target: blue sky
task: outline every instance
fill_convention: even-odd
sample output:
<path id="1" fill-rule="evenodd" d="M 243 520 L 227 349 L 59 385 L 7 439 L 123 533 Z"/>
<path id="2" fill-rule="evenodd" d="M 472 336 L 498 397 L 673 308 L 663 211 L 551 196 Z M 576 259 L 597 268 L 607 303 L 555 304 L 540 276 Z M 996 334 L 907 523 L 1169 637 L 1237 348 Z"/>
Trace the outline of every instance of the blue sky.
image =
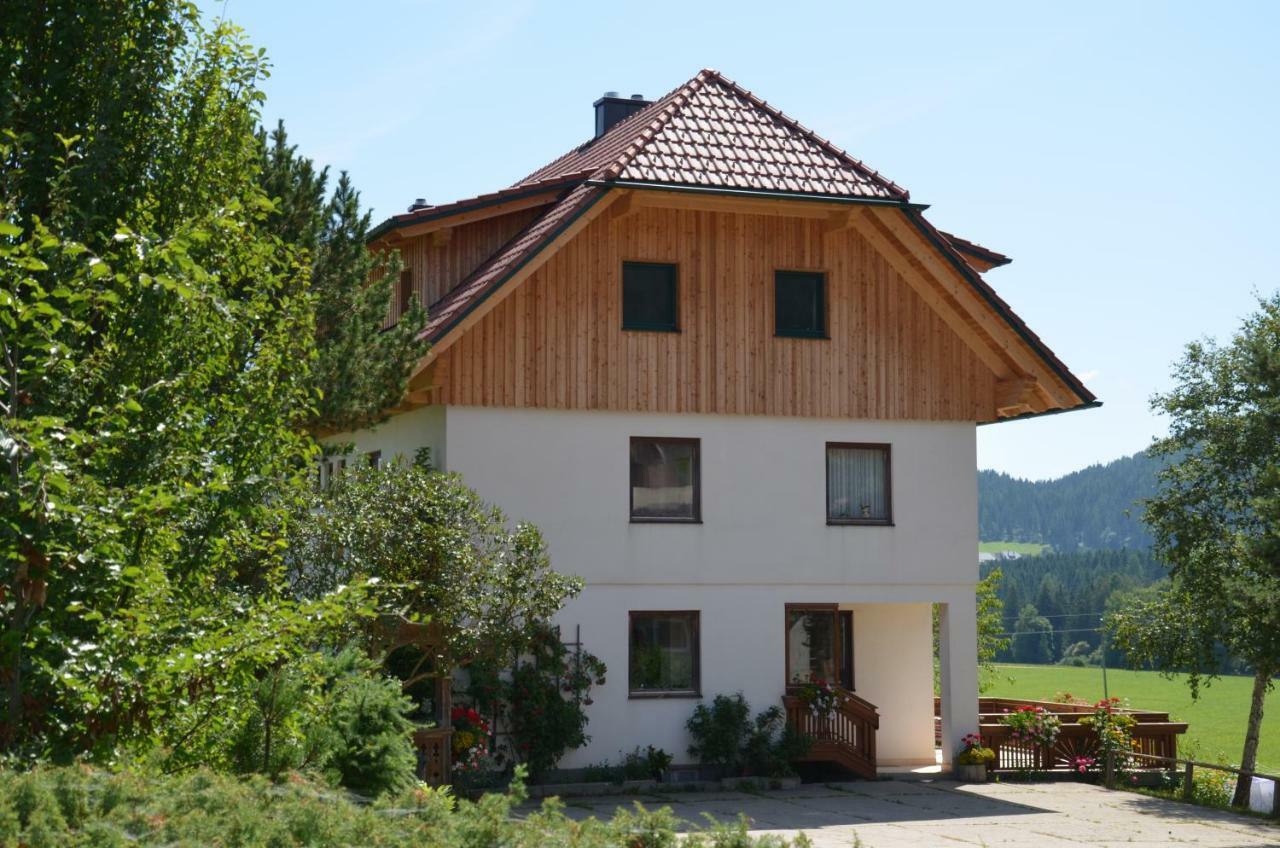
<path id="1" fill-rule="evenodd" d="M 988 280 L 1106 404 L 1102 409 L 979 428 L 979 465 L 1031 478 L 1051 477 L 1142 449 L 1164 426 L 1147 408 L 1151 393 L 1168 387 L 1170 367 L 1187 341 L 1201 336 L 1228 337 L 1254 305 L 1254 293 L 1280 289 L 1280 242 L 1273 205 L 1280 194 L 1280 3 L 659 3 L 315 2 L 227 0 L 225 10 L 274 61 L 263 120 L 283 119 L 301 151 L 336 170 L 348 170 L 379 221 L 419 196 L 437 204 L 506 186 L 591 135 L 593 101 L 605 90 L 660 96 L 704 67 L 715 67 L 907 188 L 938 226 L 1011 255 L 1015 263 L 990 272 Z M 223 2 L 205 2 L 206 13 L 220 14 Z"/>

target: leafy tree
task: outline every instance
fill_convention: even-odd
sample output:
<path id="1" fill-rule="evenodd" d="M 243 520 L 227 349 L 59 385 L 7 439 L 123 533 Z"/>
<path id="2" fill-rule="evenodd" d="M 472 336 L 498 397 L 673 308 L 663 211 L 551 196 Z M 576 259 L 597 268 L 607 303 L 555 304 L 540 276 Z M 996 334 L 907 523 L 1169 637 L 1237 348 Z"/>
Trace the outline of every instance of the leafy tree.
<path id="1" fill-rule="evenodd" d="M 582 580 L 552 571 L 540 532 L 529 523 L 510 528 L 503 514 L 464 485 L 458 475 L 436 472 L 422 462 L 394 462 L 380 469 L 351 467 L 325 491 L 316 493 L 298 518 L 291 540 L 296 590 L 306 597 L 316 597 L 363 578 L 377 578 L 383 585 L 382 600 L 384 612 L 403 615 L 413 622 L 430 622 L 440 632 L 441 656 L 422 656 L 419 670 L 409 669 L 406 685 L 421 671 L 445 674 L 458 665 L 488 657 L 506 661 L 529 645 L 540 626 L 581 590 Z"/>
<path id="2" fill-rule="evenodd" d="M 1053 626 L 1049 620 L 1040 614 L 1034 605 L 1027 604 L 1020 610 L 1013 629 L 1012 642 L 1013 655 L 1016 662 L 1025 663 L 1050 663 L 1054 661 L 1053 644 Z"/>
<path id="3" fill-rule="evenodd" d="M 11 2 L 0 17 L 0 53 L 8 60 L 0 74 L 0 287 L 0 460 L 5 464 L 0 525 L 0 747 L 32 755 L 109 754 L 120 746 L 166 744 L 173 752 L 173 766 L 204 760 L 225 741 L 233 720 L 223 707 L 268 669 L 341 634 L 367 607 L 359 587 L 299 602 L 282 594 L 283 536 L 314 445 L 293 423 L 311 416 L 313 394 L 307 368 L 314 356 L 309 276 L 298 252 L 265 230 L 271 206 L 257 185 L 256 112 L 265 59 L 230 26 L 204 30 L 195 7 L 186 3 L 104 4 L 85 1 L 56 4 Z"/>
<path id="4" fill-rule="evenodd" d="M 1175 388 L 1153 399 L 1152 407 L 1170 418 L 1170 435 L 1155 442 L 1150 452 L 1174 460 L 1161 474 L 1162 490 L 1146 504 L 1145 518 L 1155 537 L 1155 550 L 1171 565 L 1169 586 L 1157 599 L 1138 603 L 1110 617 L 1108 623 L 1133 664 L 1150 664 L 1168 673 L 1186 672 L 1193 696 L 1219 673 L 1218 645 L 1250 664 L 1254 680 L 1239 779 L 1233 802 L 1239 806 L 1248 803 L 1249 773 L 1255 768 L 1265 697 L 1280 669 L 1280 295 L 1259 299 L 1259 308 L 1225 347 L 1208 340 L 1189 344 L 1174 371 Z"/>
<path id="5" fill-rule="evenodd" d="M 379 421 L 404 395 L 411 369 L 426 352 L 427 344 L 419 338 L 427 316 L 417 301 L 393 328 L 384 328 L 401 266 L 396 253 L 376 254 L 366 248 L 371 214 L 360 209 L 359 194 L 344 171 L 327 200 L 328 168 L 318 170 L 290 144 L 282 122 L 268 136 L 264 130 L 257 135 L 261 156 L 260 185 L 277 204 L 267 217 L 268 227 L 283 241 L 299 248 L 311 259 L 310 288 L 314 297 L 316 354 L 310 382 L 317 394 L 316 408 L 308 423 L 311 427 L 346 432 Z"/>
<path id="6" fill-rule="evenodd" d="M 1004 606 L 999 597 L 998 591 L 1004 573 L 996 567 L 979 582 L 976 589 L 977 603 L 978 658 L 980 673 L 980 690 L 987 688 L 994 679 L 995 673 L 994 663 L 998 654 L 1010 646 L 1010 639 L 1004 636 L 1003 613 Z"/>

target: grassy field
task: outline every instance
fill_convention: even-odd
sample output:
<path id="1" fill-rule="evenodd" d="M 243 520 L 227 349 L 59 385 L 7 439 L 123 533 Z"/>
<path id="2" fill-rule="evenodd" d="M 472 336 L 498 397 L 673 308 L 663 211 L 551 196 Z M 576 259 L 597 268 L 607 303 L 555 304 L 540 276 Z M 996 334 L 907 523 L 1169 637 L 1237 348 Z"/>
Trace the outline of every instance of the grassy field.
<path id="1" fill-rule="evenodd" d="M 1202 691 L 1201 698 L 1194 702 L 1183 679 L 1166 679 L 1154 672 L 1108 670 L 1109 693 L 1113 696 L 1127 698 L 1132 707 L 1170 713 L 1171 719 L 1189 722 L 1189 731 L 1180 741 L 1178 754 L 1214 762 L 1238 763 L 1242 750 L 1252 683 L 1250 678 L 1234 676 L 1221 678 Z M 997 665 L 997 677 L 990 691 L 983 693 L 992 696 L 1050 700 L 1059 692 L 1093 701 L 1103 697 L 1101 669 L 1095 668 L 1075 668 L 1055 666 Z M 1273 774 L 1280 774 L 1280 696 L 1273 692 L 1268 699 L 1261 734 L 1258 769 Z"/>
<path id="2" fill-rule="evenodd" d="M 1037 556 L 1049 547 L 1045 544 L 1004 541 L 996 541 L 994 542 L 979 542 L 979 553 L 998 553 L 1004 551 L 1012 551 L 1027 556 Z"/>

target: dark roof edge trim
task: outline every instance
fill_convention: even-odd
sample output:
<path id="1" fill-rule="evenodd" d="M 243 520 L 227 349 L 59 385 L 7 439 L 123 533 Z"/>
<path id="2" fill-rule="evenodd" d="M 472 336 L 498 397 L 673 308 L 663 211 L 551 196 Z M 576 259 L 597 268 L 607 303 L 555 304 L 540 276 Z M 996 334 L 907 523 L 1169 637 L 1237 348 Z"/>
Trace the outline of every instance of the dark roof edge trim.
<path id="1" fill-rule="evenodd" d="M 533 196 L 563 191 L 576 185 L 582 181 L 581 175 L 572 175 L 566 177 L 517 191 L 504 190 L 471 202 L 466 200 L 443 205 L 437 211 L 425 211 L 411 218 L 398 215 L 389 217 L 375 227 L 366 237 L 367 244 L 391 231 L 402 227 L 446 218 L 459 214 Z"/>
<path id="2" fill-rule="evenodd" d="M 607 191 L 602 191 L 594 197 L 589 199 L 577 210 L 558 226 L 544 235 L 541 244 L 505 273 L 485 290 L 482 296 L 478 297 L 463 310 L 451 321 L 428 338 L 433 343 L 443 338 L 495 292 L 504 286 L 514 275 L 545 250 L 548 244 L 557 238 L 587 211 L 606 195 Z"/>
<path id="3" fill-rule="evenodd" d="M 981 427 L 1029 419 L 1099 408 L 1103 406 L 1103 402 L 1095 400 L 1074 407 L 1050 409 L 1038 412 L 1029 412 L 1007 418 L 996 419 L 992 421 L 978 422 L 977 426 Z"/>
<path id="4" fill-rule="evenodd" d="M 868 198 L 843 195 L 823 195 L 781 191 L 695 186 L 647 182 L 643 181 L 588 179 L 585 184 L 594 186 L 663 191 L 745 198 L 782 199 L 830 203 L 843 203 L 853 205 L 869 205 L 895 207 L 920 211 L 928 209 L 929 205 L 887 198 Z"/>
<path id="5" fill-rule="evenodd" d="M 946 258 L 949 263 L 969 282 L 971 286 L 1039 356 L 1042 361 L 1086 404 L 1096 401 L 1096 397 L 1047 348 L 1044 342 L 1034 336 L 1008 306 L 1001 301 L 981 279 L 977 272 L 958 255 L 959 251 L 955 248 L 931 225 L 924 221 L 923 215 L 907 215 L 916 227 Z"/>

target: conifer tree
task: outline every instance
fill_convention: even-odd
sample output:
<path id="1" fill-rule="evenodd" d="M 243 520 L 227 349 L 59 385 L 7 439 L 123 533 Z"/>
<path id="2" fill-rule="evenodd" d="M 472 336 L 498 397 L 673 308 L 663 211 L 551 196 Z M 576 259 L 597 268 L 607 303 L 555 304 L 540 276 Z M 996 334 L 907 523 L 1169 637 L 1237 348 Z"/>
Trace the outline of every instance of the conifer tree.
<path id="1" fill-rule="evenodd" d="M 306 251 L 311 259 L 311 290 L 314 298 L 316 359 L 312 366 L 312 381 L 318 397 L 314 416 L 304 424 L 317 429 L 344 431 L 378 422 L 403 396 L 411 369 L 427 350 L 419 337 L 427 316 L 417 303 L 393 327 L 384 328 L 401 265 L 397 254 L 373 254 L 366 246 L 371 214 L 360 209 L 360 198 L 347 173 L 341 173 L 332 193 L 326 200 L 329 169 L 319 169 L 290 144 L 282 121 L 271 133 L 258 133 L 262 154 L 261 187 L 277 203 L 269 221 L 279 238 Z"/>

